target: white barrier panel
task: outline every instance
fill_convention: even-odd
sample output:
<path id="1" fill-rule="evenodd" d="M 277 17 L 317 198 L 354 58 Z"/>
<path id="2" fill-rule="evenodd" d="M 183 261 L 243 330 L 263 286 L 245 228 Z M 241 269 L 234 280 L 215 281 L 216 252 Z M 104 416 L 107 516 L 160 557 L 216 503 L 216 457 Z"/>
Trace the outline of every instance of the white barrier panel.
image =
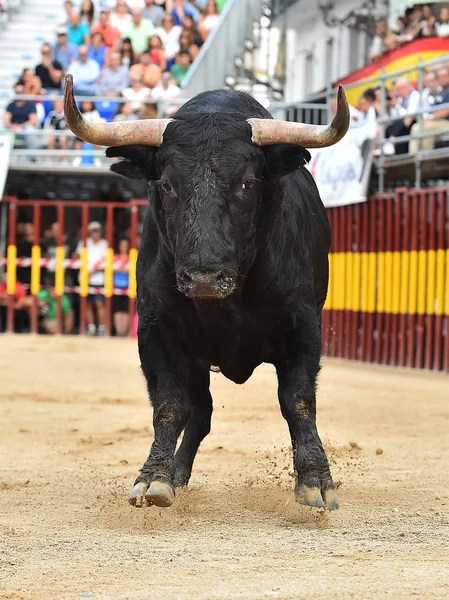
<path id="1" fill-rule="evenodd" d="M 376 135 L 376 123 L 362 126 L 349 130 L 345 137 L 336 145 L 326 148 L 311 150 L 312 158 L 308 166 L 316 182 L 323 204 L 327 207 L 341 206 L 363 202 L 367 200 L 368 189 L 372 160 L 373 141 Z"/>
<path id="2" fill-rule="evenodd" d="M 0 202 L 3 197 L 4 188 L 9 168 L 11 152 L 14 144 L 14 137 L 11 133 L 7 132 L 0 132 Z"/>

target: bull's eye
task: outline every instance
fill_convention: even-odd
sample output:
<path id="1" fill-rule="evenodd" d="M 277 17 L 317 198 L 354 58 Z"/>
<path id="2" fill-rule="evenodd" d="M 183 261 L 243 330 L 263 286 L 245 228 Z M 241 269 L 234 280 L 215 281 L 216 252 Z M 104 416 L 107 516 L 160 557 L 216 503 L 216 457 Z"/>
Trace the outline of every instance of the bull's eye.
<path id="1" fill-rule="evenodd" d="M 166 194 L 170 194 L 173 190 L 173 189 L 170 184 L 166 181 L 161 181 L 160 184 L 160 186 L 162 189 Z"/>
<path id="2" fill-rule="evenodd" d="M 243 190 L 248 190 L 252 188 L 255 182 L 255 179 L 253 178 L 249 178 L 243 182 L 242 187 Z"/>

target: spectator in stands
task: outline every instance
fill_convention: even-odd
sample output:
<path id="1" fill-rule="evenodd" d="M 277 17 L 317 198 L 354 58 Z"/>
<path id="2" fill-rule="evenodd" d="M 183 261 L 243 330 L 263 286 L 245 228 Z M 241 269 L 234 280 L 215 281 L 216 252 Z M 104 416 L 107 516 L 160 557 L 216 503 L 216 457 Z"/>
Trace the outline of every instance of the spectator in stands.
<path id="1" fill-rule="evenodd" d="M 449 108 L 447 107 L 435 111 L 430 115 L 423 119 L 422 126 L 423 133 L 430 132 L 446 128 L 449 132 Z M 441 89 L 436 95 L 434 101 L 434 107 L 441 105 L 449 104 L 449 68 L 445 67 L 438 70 L 438 78 Z M 435 137 L 426 137 L 422 139 L 422 150 L 426 151 L 434 149 L 435 145 Z M 417 139 L 412 139 L 410 143 L 410 154 L 415 155 L 418 151 L 419 145 Z M 415 124 L 411 130 L 412 137 L 416 137 L 419 133 L 419 125 Z"/>
<path id="2" fill-rule="evenodd" d="M 110 20 L 110 24 L 115 27 L 120 31 L 121 37 L 124 30 L 128 25 L 131 21 L 131 15 L 129 14 L 127 5 L 125 0 L 117 0 L 116 9 L 111 13 Z"/>
<path id="3" fill-rule="evenodd" d="M 86 245 L 88 257 L 89 281 L 89 287 L 98 288 L 103 288 L 104 284 L 104 266 L 99 266 L 100 262 L 104 264 L 108 247 L 108 243 L 102 236 L 102 225 L 97 221 L 92 221 L 88 226 L 89 236 L 86 241 Z M 94 307 L 96 311 L 98 330 L 98 336 L 105 336 L 105 309 L 104 294 L 100 291 L 96 291 L 88 294 L 87 311 L 87 334 L 93 336 L 97 333 L 97 327 L 95 322 Z M 84 243 L 80 241 L 75 251 L 74 258 L 80 258 L 82 248 L 84 247 Z"/>
<path id="4" fill-rule="evenodd" d="M 163 8 L 155 4 L 153 0 L 145 0 L 145 7 L 143 11 L 143 18 L 151 21 L 154 27 L 158 26 L 163 16 L 164 12 Z"/>
<path id="5" fill-rule="evenodd" d="M 169 70 L 162 73 L 160 84 L 154 88 L 151 93 L 151 97 L 156 100 L 169 101 L 177 98 L 181 96 L 181 89 L 174 83 Z"/>
<path id="6" fill-rule="evenodd" d="M 435 97 L 440 89 L 440 83 L 439 85 L 438 75 L 436 71 L 430 71 L 425 74 L 423 80 L 424 89 L 421 95 L 421 105 L 424 110 L 429 110 L 433 105 L 435 101 Z"/>
<path id="7" fill-rule="evenodd" d="M 159 65 L 163 71 L 166 69 L 167 63 L 162 41 L 158 35 L 153 35 L 150 39 L 148 45 L 151 55 L 151 59 L 153 63 Z"/>
<path id="8" fill-rule="evenodd" d="M 48 236 L 41 240 L 41 249 L 43 257 L 55 261 L 57 250 L 60 240 L 60 227 L 58 222 L 53 222 L 50 227 L 50 231 Z M 76 240 L 63 232 L 62 239 L 62 246 L 64 250 L 64 259 L 69 259 L 75 250 L 77 245 Z M 54 279 L 56 267 L 55 262 L 46 267 L 43 277 L 44 284 L 48 286 L 54 285 Z M 69 272 L 65 269 L 65 285 L 73 285 L 73 281 Z M 62 109 L 62 102 L 56 101 L 57 107 Z"/>
<path id="9" fill-rule="evenodd" d="M 123 295 L 115 295 L 113 298 L 113 319 L 115 331 L 117 336 L 122 337 L 127 335 L 129 330 L 129 301 L 127 296 Z M 116 269 L 114 272 L 113 285 L 115 289 L 123 291 L 129 289 L 129 277 L 128 266 Z M 130 245 L 127 238 L 123 238 L 119 240 L 115 260 L 128 261 Z"/>
<path id="10" fill-rule="evenodd" d="M 51 131 L 67 131 L 68 127 L 65 120 L 63 106 L 63 101 L 53 101 L 52 109 L 48 114 L 44 126 L 45 129 Z M 49 135 L 47 139 L 47 146 L 49 150 L 54 150 L 56 147 L 56 142 L 58 142 L 61 149 L 66 151 L 68 148 L 68 136 L 59 136 L 57 137 Z"/>
<path id="11" fill-rule="evenodd" d="M 376 99 L 376 94 L 374 88 L 370 88 L 364 91 L 360 99 L 358 108 L 361 113 L 361 117 L 359 125 L 363 125 L 376 122 L 377 115 L 375 107 Z"/>
<path id="12" fill-rule="evenodd" d="M 66 71 L 71 63 L 72 62 L 77 59 L 78 53 L 78 48 L 76 44 L 68 41 L 67 30 L 66 26 L 62 26 L 57 28 L 57 41 L 53 47 L 53 59 L 61 64 Z"/>
<path id="13" fill-rule="evenodd" d="M 92 0 L 83 0 L 81 4 L 80 11 L 80 21 L 88 26 L 89 30 L 95 23 L 95 8 Z"/>
<path id="14" fill-rule="evenodd" d="M 135 57 L 133 47 L 130 38 L 124 38 L 121 43 L 120 51 L 121 59 L 122 64 L 129 69 L 135 62 Z"/>
<path id="15" fill-rule="evenodd" d="M 42 62 L 36 66 L 35 73 L 37 77 L 39 77 L 44 93 L 50 93 L 60 89 L 63 70 L 63 65 L 58 61 L 53 59 L 51 46 L 46 43 L 41 47 Z"/>
<path id="16" fill-rule="evenodd" d="M 32 69 L 24 68 L 21 75 L 16 84 L 23 86 L 24 90 L 24 94 L 31 95 L 41 95 L 42 91 L 40 79 L 33 73 Z"/>
<path id="17" fill-rule="evenodd" d="M 204 42 L 198 29 L 193 19 L 190 15 L 185 15 L 183 22 L 183 31 L 187 31 L 192 33 L 195 44 L 200 48 Z"/>
<path id="18" fill-rule="evenodd" d="M 5 128 L 11 130 L 19 140 L 23 140 L 28 149 L 35 149 L 38 145 L 38 138 L 34 133 L 38 126 L 38 120 L 35 102 L 22 100 L 15 100 L 8 104 L 6 109 L 3 120 Z M 16 83 L 15 90 L 15 95 L 24 95 L 25 91 L 24 86 Z"/>
<path id="19" fill-rule="evenodd" d="M 89 58 L 97 62 L 98 65 L 102 70 L 105 64 L 106 54 L 106 47 L 104 43 L 102 32 L 98 31 L 91 36 L 91 43 L 88 48 Z"/>
<path id="20" fill-rule="evenodd" d="M 161 77 L 162 71 L 160 66 L 152 62 L 151 55 L 149 50 L 145 50 L 140 57 L 139 63 L 132 66 L 129 71 L 129 76 L 131 80 L 142 79 L 145 87 L 154 88 L 158 83 Z"/>
<path id="21" fill-rule="evenodd" d="M 172 66 L 170 70 L 171 76 L 178 86 L 180 86 L 186 75 L 190 67 L 191 63 L 191 57 L 189 51 L 181 50 L 176 56 L 175 65 Z"/>
<path id="22" fill-rule="evenodd" d="M 177 26 L 172 15 L 165 13 L 161 22 L 161 26 L 156 29 L 155 33 L 162 41 L 167 62 L 171 62 L 173 65 L 174 58 L 180 48 L 179 44 L 179 40 L 181 32 L 181 27 Z"/>
<path id="23" fill-rule="evenodd" d="M 189 52 L 193 62 L 198 55 L 199 51 L 199 47 L 195 44 L 194 39 L 193 33 L 191 31 L 183 29 L 180 38 L 180 51 L 185 50 Z"/>
<path id="24" fill-rule="evenodd" d="M 207 7 L 205 13 L 202 17 L 198 26 L 198 29 L 203 39 L 206 40 L 209 34 L 215 27 L 219 21 L 220 17 L 217 6 L 215 0 L 208 0 Z"/>
<path id="25" fill-rule="evenodd" d="M 123 90 L 122 94 L 124 98 L 130 101 L 132 106 L 133 112 L 142 111 L 144 107 L 142 101 L 150 96 L 150 89 L 144 86 L 143 77 L 137 77 L 131 80 L 131 86 Z"/>
<path id="26" fill-rule="evenodd" d="M 79 95 L 95 95 L 96 91 L 96 82 L 100 74 L 100 68 L 97 62 L 89 57 L 89 48 L 85 45 L 79 46 L 78 55 L 78 59 L 70 64 L 67 72 L 73 75 L 75 92 Z"/>
<path id="27" fill-rule="evenodd" d="M 44 333 L 53 335 L 57 333 L 57 310 L 58 304 L 57 297 L 54 285 L 54 274 L 49 289 L 41 289 L 37 295 L 37 299 L 41 320 L 40 324 Z M 66 334 L 70 334 L 73 328 L 74 317 L 70 300 L 66 294 L 61 295 L 61 307 L 63 319 L 62 326 L 62 332 Z"/>
<path id="28" fill-rule="evenodd" d="M 133 111 L 133 107 L 131 103 L 121 103 L 117 111 L 112 120 L 115 122 L 131 121 L 139 119 L 139 115 Z"/>
<path id="29" fill-rule="evenodd" d="M 369 58 L 372 63 L 378 60 L 384 55 L 387 50 L 385 42 L 388 34 L 388 28 L 386 19 L 381 18 L 376 22 L 375 35 L 373 39 L 369 53 Z"/>
<path id="30" fill-rule="evenodd" d="M 98 25 L 91 28 L 91 36 L 95 35 L 95 33 L 100 32 L 103 36 L 104 43 L 106 47 L 109 51 L 114 51 L 118 50 L 121 34 L 117 27 L 113 27 L 109 22 L 109 14 L 105 11 L 100 12 L 100 19 Z"/>
<path id="31" fill-rule="evenodd" d="M 128 68 L 122 65 L 121 64 L 121 55 L 117 52 L 111 52 L 109 60 L 110 66 L 103 70 L 100 75 L 97 85 L 98 94 L 107 96 L 118 97 L 125 88 L 128 87 L 129 79 Z"/>
<path id="32" fill-rule="evenodd" d="M 89 30 L 88 26 L 80 21 L 80 17 L 79 13 L 73 12 L 70 17 L 69 23 L 67 29 L 68 41 L 78 46 L 84 45 L 88 42 L 89 34 Z"/>
<path id="33" fill-rule="evenodd" d="M 449 8 L 443 6 L 440 10 L 439 20 L 435 25 L 435 27 L 438 37 L 445 38 L 449 38 Z"/>
<path id="34" fill-rule="evenodd" d="M 63 25 L 66 26 L 69 24 L 71 15 L 75 11 L 72 0 L 66 0 L 64 3 L 64 8 L 61 15 L 58 18 L 58 25 L 61 26 Z"/>
<path id="35" fill-rule="evenodd" d="M 394 142 L 394 138 L 409 135 L 412 126 L 416 121 L 416 114 L 420 109 L 421 100 L 419 92 L 413 89 L 412 84 L 406 79 L 402 78 L 396 81 L 394 88 L 394 94 L 397 100 L 396 107 L 402 118 L 394 122 L 387 127 L 385 133 L 391 144 L 384 146 L 384 154 L 404 154 L 408 152 L 409 145 L 408 142 Z"/>
<path id="36" fill-rule="evenodd" d="M 423 15 L 422 24 L 420 33 L 421 37 L 431 37 L 436 35 L 435 25 L 436 19 L 431 5 L 427 4 L 422 6 Z"/>
<path id="37" fill-rule="evenodd" d="M 173 9 L 170 13 L 174 19 L 175 25 L 180 26 L 183 24 L 183 20 L 185 15 L 190 15 L 198 25 L 200 18 L 200 13 L 191 3 L 184 0 L 174 0 L 174 5 Z"/>
<path id="38" fill-rule="evenodd" d="M 122 30 L 122 37 L 130 38 L 134 52 L 139 56 L 148 46 L 148 41 L 154 32 L 154 26 L 150 20 L 144 19 L 142 17 L 142 11 L 138 9 L 135 9 L 132 14 L 132 21 Z"/>

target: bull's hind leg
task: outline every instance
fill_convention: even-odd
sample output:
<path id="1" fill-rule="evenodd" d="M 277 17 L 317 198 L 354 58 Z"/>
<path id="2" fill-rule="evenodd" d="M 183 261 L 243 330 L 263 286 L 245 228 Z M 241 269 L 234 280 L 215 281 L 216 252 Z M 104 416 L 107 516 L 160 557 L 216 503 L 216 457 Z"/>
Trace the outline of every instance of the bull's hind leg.
<path id="1" fill-rule="evenodd" d="M 190 478 L 193 464 L 196 454 L 200 444 L 210 431 L 212 410 L 212 398 L 209 390 L 210 380 L 209 368 L 203 368 L 195 367 L 190 370 L 190 381 L 189 390 L 192 409 L 190 416 L 185 429 L 182 441 L 175 455 L 175 469 L 174 486 L 186 486 Z"/>
<path id="2" fill-rule="evenodd" d="M 141 470 L 141 474 L 136 480 L 129 498 L 131 504 L 141 507 L 144 503 L 163 507 L 171 506 L 175 498 L 174 485 L 175 464 L 174 454 L 178 438 L 185 426 L 191 413 L 189 390 L 189 371 L 187 362 L 173 336 L 173 332 L 160 331 L 157 324 L 146 325 L 142 318 L 144 324 L 139 331 L 139 351 L 142 369 L 146 379 L 153 410 L 154 441 L 151 447 L 149 455 Z"/>
<path id="3" fill-rule="evenodd" d="M 298 330 L 292 333 L 285 342 L 282 360 L 276 365 L 279 385 L 278 394 L 282 413 L 288 424 L 293 446 L 293 460 L 297 478 L 295 493 L 298 502 L 315 507 L 327 507 L 330 511 L 338 508 L 337 494 L 331 475 L 327 458 L 316 428 L 316 381 L 319 370 L 321 347 L 320 327 L 315 315 L 311 313 L 308 318 L 304 317 Z"/>

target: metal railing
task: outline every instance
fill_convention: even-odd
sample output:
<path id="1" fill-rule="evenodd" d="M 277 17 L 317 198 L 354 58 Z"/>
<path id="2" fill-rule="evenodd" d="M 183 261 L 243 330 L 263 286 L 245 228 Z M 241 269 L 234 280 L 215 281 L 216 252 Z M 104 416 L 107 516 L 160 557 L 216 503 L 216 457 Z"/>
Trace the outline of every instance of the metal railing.
<path id="1" fill-rule="evenodd" d="M 422 163 L 438 157 L 449 157 L 449 144 L 446 152 L 424 151 L 422 147 L 423 140 L 429 137 L 440 138 L 444 136 L 449 136 L 449 128 L 430 132 L 423 132 L 423 125 L 424 115 L 433 113 L 442 109 L 449 109 L 449 105 L 439 105 L 435 107 L 423 106 L 423 92 L 424 88 L 423 81 L 425 72 L 433 70 L 449 62 L 449 54 L 425 62 L 421 59 L 417 65 L 389 73 L 383 68 L 379 76 L 345 85 L 345 89 L 359 88 L 362 82 L 366 88 L 381 85 L 381 114 L 377 120 L 379 128 L 378 134 L 375 144 L 381 151 L 380 155 L 376 161 L 376 168 L 378 175 L 378 191 L 382 194 L 385 190 L 385 178 L 387 165 L 390 166 L 401 163 L 414 165 L 415 169 L 414 185 L 417 190 L 421 187 L 422 179 Z M 402 116 L 388 116 L 386 101 L 386 88 L 399 78 L 408 75 L 414 71 L 418 71 L 418 82 L 417 89 L 421 97 L 421 105 L 419 111 Z M 413 155 L 409 153 L 393 156 L 386 156 L 383 152 L 384 143 L 390 140 L 385 133 L 388 126 L 392 123 L 409 116 L 415 117 L 418 130 L 416 136 L 409 135 L 394 138 L 394 142 L 409 142 L 416 139 L 418 143 L 418 152 Z M 333 90 L 328 90 L 327 94 L 328 100 Z"/>
<path id="2" fill-rule="evenodd" d="M 260 18 L 262 11 L 262 0 L 228 0 L 217 25 L 209 35 L 198 56 L 186 75 L 182 85 L 185 97 L 192 97 L 204 91 L 223 87 L 226 75 L 233 72 L 235 58 L 242 53 L 245 37 L 250 35 L 253 21 Z"/>
<path id="3" fill-rule="evenodd" d="M 363 82 L 367 88 L 373 85 L 382 85 L 381 114 L 378 119 L 378 134 L 375 144 L 382 150 L 376 161 L 376 167 L 379 180 L 378 187 L 380 192 L 384 192 L 386 169 L 392 165 L 408 163 L 415 167 L 415 187 L 420 188 L 422 179 L 422 163 L 439 157 L 449 156 L 449 148 L 431 152 L 422 150 L 422 141 L 429 137 L 449 136 L 449 128 L 430 132 L 423 131 L 423 114 L 432 113 L 443 108 L 449 108 L 448 104 L 429 108 L 421 105 L 420 110 L 409 115 L 416 118 L 418 132 L 413 139 L 418 139 L 418 151 L 415 155 L 407 154 L 392 157 L 383 155 L 382 149 L 386 140 L 385 131 L 388 125 L 398 120 L 398 116 L 392 117 L 387 115 L 385 89 L 393 81 L 418 69 L 418 89 L 422 98 L 424 72 L 449 61 L 449 54 L 434 60 L 425 62 L 421 61 L 417 66 L 387 74 L 383 69 L 379 77 L 368 79 Z M 77 157 L 88 157 L 83 164 L 87 171 L 98 169 L 107 170 L 111 162 L 104 157 L 104 151 L 99 149 L 86 149 L 50 150 L 46 148 L 48 135 L 55 138 L 67 137 L 74 138 L 72 132 L 38 129 L 26 135 L 38 137 L 37 149 L 23 148 L 14 148 L 10 167 L 18 169 L 39 170 L 51 168 L 57 170 L 66 170 Z M 273 102 L 268 106 L 273 118 L 315 124 L 325 124 L 330 118 L 327 104 L 300 102 L 295 103 Z M 152 99 L 143 99 L 142 104 L 156 105 L 158 118 L 170 115 L 188 99 L 181 98 L 168 102 L 163 102 Z M 80 102 L 85 100 L 97 102 L 107 102 L 120 104 L 129 103 L 129 99 L 120 97 L 87 96 L 76 98 Z M 62 100 L 61 96 L 17 96 L 17 99 L 39 101 Z M 407 142 L 411 140 L 412 135 L 396 137 L 395 142 Z M 344 86 L 348 89 L 360 86 L 360 81 Z M 328 102 L 333 91 L 330 87 L 326 94 Z"/>

